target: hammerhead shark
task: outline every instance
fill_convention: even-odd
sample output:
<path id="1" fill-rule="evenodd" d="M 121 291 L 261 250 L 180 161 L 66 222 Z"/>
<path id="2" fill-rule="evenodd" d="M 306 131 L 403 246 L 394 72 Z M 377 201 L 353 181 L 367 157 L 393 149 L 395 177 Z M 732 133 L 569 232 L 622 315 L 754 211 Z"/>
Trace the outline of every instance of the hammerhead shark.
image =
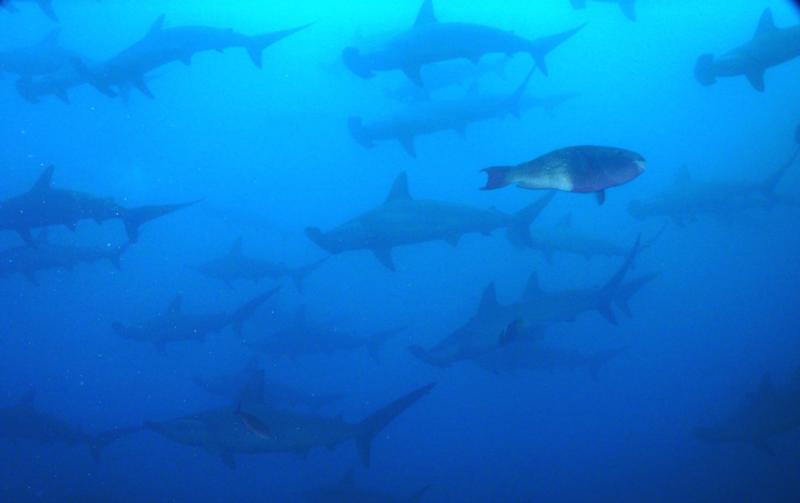
<path id="1" fill-rule="evenodd" d="M 115 429 L 97 434 L 89 434 L 59 418 L 39 410 L 34 406 L 35 391 L 29 389 L 16 404 L 10 407 L 0 408 L 0 438 L 7 438 L 12 440 L 25 439 L 47 444 L 62 443 L 70 445 L 84 445 L 88 447 L 94 459 L 98 461 L 102 450 L 114 441 L 140 430 L 136 427 Z"/>
<path id="2" fill-rule="evenodd" d="M 128 249 L 129 243 L 115 246 L 108 245 L 103 247 L 53 244 L 48 241 L 46 229 L 43 229 L 37 237 L 33 246 L 25 245 L 12 248 L 0 252 L 0 278 L 14 274 L 20 274 L 33 284 L 37 284 L 36 273 L 47 270 L 70 270 L 81 263 L 92 263 L 107 259 L 117 270 L 121 269 L 120 257 Z"/>
<path id="3" fill-rule="evenodd" d="M 192 314 L 184 313 L 182 309 L 182 296 L 178 295 L 170 303 L 166 310 L 152 318 L 130 325 L 126 325 L 120 322 L 113 322 L 112 327 L 116 333 L 125 338 L 139 341 L 152 343 L 159 351 L 164 352 L 166 343 L 191 340 L 204 340 L 209 334 L 219 332 L 232 325 L 236 333 L 241 335 L 243 324 L 255 313 L 258 308 L 278 291 L 280 287 L 276 287 L 250 300 L 232 312 L 223 312 L 207 314 Z"/>
<path id="4" fill-rule="evenodd" d="M 469 233 L 479 233 L 486 235 L 499 228 L 505 228 L 510 242 L 516 246 L 523 247 L 530 244 L 529 226 L 554 196 L 551 192 L 513 215 L 506 214 L 493 209 L 484 210 L 458 204 L 412 198 L 409 192 L 406 174 L 402 173 L 396 179 L 385 201 L 375 208 L 325 233 L 314 227 L 306 228 L 306 234 L 313 242 L 331 254 L 355 250 L 370 250 L 381 263 L 390 270 L 395 270 L 391 252 L 394 247 L 441 240 L 455 246 L 463 235 Z"/>
<path id="5" fill-rule="evenodd" d="M 449 22 L 440 22 L 435 15 L 432 0 L 424 0 L 413 27 L 389 39 L 379 48 L 366 52 L 354 47 L 347 47 L 342 54 L 343 62 L 355 74 L 363 78 L 371 78 L 378 72 L 401 70 L 411 81 L 420 86 L 424 86 L 420 71 L 424 65 L 456 59 L 466 59 L 476 64 L 483 55 L 495 53 L 510 55 L 521 52 L 530 54 L 542 72 L 548 74 L 545 56 L 580 30 L 582 26 L 553 35 L 531 40 L 520 37 L 511 32 L 477 24 Z"/>
<path id="6" fill-rule="evenodd" d="M 55 29 L 50 32 L 41 40 L 30 46 L 0 51 L 0 78 L 5 73 L 15 74 L 21 77 L 30 77 L 45 75 L 49 75 L 70 67 L 70 60 L 78 56 L 76 54 L 61 47 L 58 42 L 59 30 Z"/>
<path id="7" fill-rule="evenodd" d="M 18 10 L 15 4 L 22 3 L 35 3 L 47 17 L 54 21 L 58 21 L 57 16 L 52 6 L 52 0 L 0 0 L 0 9 L 5 9 L 15 14 Z"/>
<path id="8" fill-rule="evenodd" d="M 52 182 L 54 167 L 50 166 L 44 170 L 32 188 L 23 194 L 0 201 L 0 229 L 15 230 L 27 244 L 34 244 L 31 229 L 62 225 L 73 231 L 81 220 L 92 220 L 99 223 L 109 220 L 120 220 L 124 223 L 129 241 L 133 243 L 138 240 L 140 226 L 147 222 L 192 205 L 198 201 L 180 204 L 145 206 L 133 208 L 126 208 L 108 198 L 97 197 L 81 192 L 52 188 Z"/>
<path id="9" fill-rule="evenodd" d="M 401 414 L 433 389 L 433 383 L 419 388 L 393 401 L 356 423 L 347 422 L 341 417 L 331 418 L 274 408 L 271 404 L 261 402 L 257 397 L 264 395 L 257 389 L 264 377 L 254 376 L 253 384 L 240 401 L 234 405 L 210 409 L 195 414 L 161 422 L 145 422 L 147 428 L 175 442 L 186 445 L 201 447 L 210 453 L 219 456 L 228 468 L 236 468 L 236 454 L 253 454 L 277 452 L 297 453 L 304 456 L 312 449 L 320 447 L 332 448 L 351 440 L 355 441 L 362 461 L 366 467 L 370 464 L 372 442 L 378 434 Z"/>

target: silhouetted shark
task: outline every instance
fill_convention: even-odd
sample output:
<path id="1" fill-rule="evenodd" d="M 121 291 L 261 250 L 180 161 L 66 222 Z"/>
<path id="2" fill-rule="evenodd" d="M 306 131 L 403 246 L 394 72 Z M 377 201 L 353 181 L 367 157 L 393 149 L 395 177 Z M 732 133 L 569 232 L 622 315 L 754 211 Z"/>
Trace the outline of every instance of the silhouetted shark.
<path id="1" fill-rule="evenodd" d="M 387 89 L 383 94 L 394 100 L 407 103 L 430 99 L 432 94 L 442 90 L 465 84 L 476 84 L 483 77 L 493 73 L 506 81 L 506 67 L 510 59 L 505 56 L 501 56 L 493 58 L 483 58 L 477 64 L 461 61 L 453 61 L 424 67 L 421 72 L 421 77 L 424 83 L 424 88 L 406 80 L 394 87 Z"/>
<path id="2" fill-rule="evenodd" d="M 520 52 L 530 53 L 543 73 L 547 74 L 546 55 L 580 30 L 582 26 L 557 34 L 533 40 L 524 39 L 510 32 L 478 24 L 438 22 L 434 13 L 432 0 L 424 0 L 413 27 L 389 39 L 378 49 L 363 52 L 352 46 L 344 50 L 342 56 L 345 65 L 354 73 L 363 78 L 372 78 L 376 72 L 400 70 L 417 85 L 424 86 L 419 70 L 425 65 L 456 59 L 465 59 L 477 63 L 484 54 L 498 53 L 510 55 Z"/>
<path id="3" fill-rule="evenodd" d="M 349 221 L 326 233 L 314 227 L 306 228 L 306 234 L 311 240 L 327 252 L 334 254 L 355 250 L 370 250 L 381 263 L 390 270 L 395 270 L 391 253 L 393 247 L 441 240 L 455 246 L 463 235 L 469 233 L 480 233 L 486 235 L 499 228 L 507 228 L 509 241 L 516 246 L 524 246 L 530 243 L 529 226 L 554 195 L 549 194 L 511 216 L 493 209 L 483 210 L 459 204 L 413 199 L 409 194 L 406 174 L 402 173 L 396 179 L 385 202 L 373 209 Z"/>
<path id="4" fill-rule="evenodd" d="M 35 77 L 27 76 L 23 76 L 17 80 L 15 86 L 18 93 L 21 97 L 30 103 L 34 104 L 38 103 L 42 97 L 51 95 L 54 96 L 64 103 L 69 104 L 70 100 L 68 92 L 72 89 L 86 83 L 84 77 L 79 74 L 75 68 L 70 65 L 52 73 Z"/>
<path id="5" fill-rule="evenodd" d="M 177 443 L 203 448 L 210 453 L 219 456 L 228 467 L 236 468 L 235 455 L 240 454 L 255 454 L 277 452 L 287 452 L 305 455 L 312 449 L 322 447 L 332 448 L 342 443 L 352 440 L 356 443 L 362 462 L 368 466 L 370 462 L 371 444 L 377 434 L 414 403 L 430 392 L 435 384 L 428 384 L 405 395 L 381 408 L 358 423 L 345 422 L 341 417 L 329 418 L 278 409 L 252 398 L 246 397 L 237 405 L 217 408 L 163 422 L 145 422 L 146 427 Z M 263 394 L 255 390 L 250 390 L 251 397 L 257 397 Z M 255 376 L 255 388 L 264 380 Z"/>
<path id="6" fill-rule="evenodd" d="M 245 48 L 254 64 L 261 68 L 261 54 L 264 48 L 309 26 L 305 25 L 290 29 L 254 36 L 242 35 L 230 29 L 222 29 L 200 26 L 186 26 L 170 28 L 163 28 L 164 16 L 162 15 L 151 26 L 147 34 L 141 39 L 104 62 L 90 66 L 74 60 L 75 67 L 85 80 L 101 92 L 109 96 L 116 96 L 116 91 L 112 88 L 126 83 L 131 84 L 148 97 L 153 96 L 145 82 L 145 77 L 147 73 L 163 65 L 176 61 L 180 61 L 188 65 L 195 54 L 206 51 L 222 51 L 229 48 L 240 47 Z"/>
<path id="7" fill-rule="evenodd" d="M 137 242 L 140 226 L 144 223 L 195 204 L 195 202 L 169 205 L 145 206 L 134 208 L 124 208 L 111 199 L 98 197 L 80 192 L 62 189 L 56 189 L 51 186 L 54 166 L 47 167 L 32 188 L 24 194 L 0 201 L 0 229 L 16 231 L 26 243 L 33 244 L 31 230 L 51 226 L 63 225 L 73 231 L 81 220 L 92 220 L 99 223 L 109 220 L 121 220 L 124 224 L 130 242 Z"/>
<path id="8" fill-rule="evenodd" d="M 672 188 L 655 197 L 645 200 L 634 200 L 629 205 L 629 214 L 639 219 L 658 216 L 668 217 L 677 225 L 682 226 L 689 222 L 695 221 L 699 216 L 708 215 L 714 216 L 722 220 L 728 220 L 743 211 L 755 209 L 769 209 L 778 206 L 800 207 L 800 201 L 775 194 L 775 188 L 800 154 L 800 146 L 795 149 L 789 160 L 764 179 L 757 181 L 730 182 L 720 181 L 707 182 L 694 180 L 686 167 L 681 170 Z"/>
<path id="9" fill-rule="evenodd" d="M 403 498 L 396 498 L 390 494 L 384 492 L 362 488 L 356 484 L 354 474 L 353 466 L 338 483 L 304 491 L 300 495 L 309 503 L 418 503 L 430 488 L 429 484 L 420 488 L 407 497 Z"/>
<path id="10" fill-rule="evenodd" d="M 261 399 L 266 403 L 272 404 L 276 407 L 294 409 L 300 408 L 317 411 L 342 399 L 341 395 L 311 393 L 297 389 L 282 382 L 267 378 L 262 372 L 261 374 L 265 380 L 262 388 L 264 395 Z M 256 373 L 260 371 L 257 358 L 253 358 L 245 367 L 233 373 L 221 374 L 194 378 L 193 382 L 198 386 L 209 393 L 229 400 L 233 402 L 238 401 L 246 387 Z"/>
<path id="11" fill-rule="evenodd" d="M 614 3 L 618 5 L 626 17 L 632 21 L 636 21 L 635 0 L 591 0 L 593 1 L 607 3 Z M 586 6 L 587 0 L 570 0 L 570 1 L 574 9 L 584 9 Z"/>
<path id="12" fill-rule="evenodd" d="M 380 351 L 387 342 L 406 328 L 400 327 L 383 331 L 368 337 L 356 336 L 332 324 L 322 323 L 310 323 L 307 319 L 305 310 L 302 306 L 297 312 L 292 324 L 285 328 L 256 341 L 247 341 L 246 345 L 254 351 L 275 357 L 282 356 L 294 359 L 304 356 L 318 354 L 330 355 L 336 352 L 356 350 L 362 348 L 366 348 L 372 358 L 377 360 Z"/>
<path id="13" fill-rule="evenodd" d="M 519 116 L 522 111 L 522 97 L 532 74 L 529 74 L 513 93 L 506 95 L 480 95 L 474 87 L 464 98 L 416 102 L 389 116 L 366 123 L 360 117 L 351 117 L 347 123 L 352 137 L 364 148 L 372 148 L 377 141 L 398 141 L 410 156 L 416 157 L 414 142 L 415 137 L 442 131 L 454 131 L 463 136 L 468 125 L 477 122 L 502 117 L 509 114 Z"/>
<path id="14" fill-rule="evenodd" d="M 769 439 L 800 427 L 800 385 L 778 390 L 773 384 L 769 375 L 764 375 L 757 392 L 748 394 L 740 406 L 725 419 L 710 427 L 699 427 L 694 430 L 695 436 L 704 441 L 715 443 L 750 443 L 769 454 L 773 454 Z"/>
<path id="15" fill-rule="evenodd" d="M 53 21 L 59 21 L 52 6 L 52 0 L 2 0 L 0 3 L 0 7 L 11 12 L 17 12 L 18 10 L 15 5 L 19 3 L 29 3 L 38 5 L 42 12 Z"/>
<path id="16" fill-rule="evenodd" d="M 585 353 L 578 351 L 543 345 L 538 341 L 533 341 L 521 339 L 505 347 L 479 357 L 473 360 L 476 365 L 483 369 L 496 374 L 505 373 L 515 375 L 520 371 L 546 371 L 562 369 L 575 370 L 581 369 L 588 371 L 592 377 L 596 377 L 602 367 L 612 360 L 625 352 L 628 348 L 622 348 L 592 353 Z"/>
<path id="17" fill-rule="evenodd" d="M 56 417 L 36 409 L 34 405 L 35 392 L 31 390 L 26 393 L 15 406 L 0 409 L 0 438 L 7 438 L 13 440 L 22 439 L 31 440 L 45 444 L 64 443 L 70 445 L 85 445 L 89 448 L 94 459 L 99 461 L 101 450 L 114 441 L 135 432 L 141 428 L 120 428 L 97 434 L 90 434 Z"/>
<path id="18" fill-rule="evenodd" d="M 122 337 L 139 341 L 152 343 L 159 351 L 163 351 L 167 343 L 190 340 L 202 340 L 210 334 L 219 332 L 232 325 L 237 334 L 241 334 L 243 325 L 263 303 L 278 291 L 279 286 L 269 291 L 254 298 L 232 312 L 228 313 L 196 314 L 185 314 L 182 309 L 182 299 L 180 295 L 176 296 L 165 311 L 154 317 L 131 325 L 125 325 L 119 322 L 112 323 L 112 328 Z"/>
<path id="19" fill-rule="evenodd" d="M 292 278 L 299 293 L 303 291 L 303 282 L 306 277 L 320 266 L 326 258 L 304 267 L 291 268 L 284 265 L 257 258 L 245 256 L 242 250 L 242 238 L 238 237 L 227 254 L 196 267 L 197 271 L 210 278 L 219 280 L 230 286 L 238 280 L 248 280 L 256 282 L 266 277 L 275 280 L 285 277 Z"/>
<path id="20" fill-rule="evenodd" d="M 736 48 L 717 58 L 710 54 L 700 56 L 695 67 L 695 76 L 702 85 L 713 85 L 718 77 L 745 76 L 753 87 L 759 91 L 765 91 L 764 74 L 768 68 L 779 65 L 800 56 L 800 25 L 784 29 L 777 28 L 774 22 L 771 10 L 766 8 L 761 17 L 755 34 L 752 39 L 743 45 Z"/>
<path id="21" fill-rule="evenodd" d="M 5 73 L 15 74 L 21 77 L 30 77 L 51 74 L 69 67 L 71 58 L 76 57 L 75 53 L 64 49 L 58 43 L 59 29 L 51 31 L 45 38 L 30 46 L 0 51 L 0 78 Z"/>
<path id="22" fill-rule="evenodd" d="M 31 282 L 36 284 L 36 272 L 55 269 L 64 270 L 70 270 L 81 263 L 92 263 L 104 260 L 109 260 L 116 269 L 121 269 L 120 258 L 128 247 L 128 243 L 118 246 L 107 245 L 103 247 L 50 244 L 45 229 L 37 237 L 34 246 L 25 245 L 5 250 L 0 252 L 0 278 L 17 273 L 22 275 Z"/>
<path id="23" fill-rule="evenodd" d="M 638 240 L 620 268 L 605 285 L 599 288 L 568 290 L 557 292 L 545 292 L 540 289 L 536 273 L 530 276 L 524 294 L 518 302 L 507 305 L 498 305 L 494 284 L 490 284 L 484 292 L 477 313 L 465 324 L 430 349 L 425 349 L 417 345 L 410 346 L 409 351 L 419 359 L 433 366 L 444 367 L 465 360 L 473 360 L 493 352 L 513 342 L 540 338 L 543 329 L 550 323 L 572 321 L 585 312 L 597 311 L 612 324 L 618 324 L 612 308 L 612 302 L 629 315 L 628 301 L 643 286 L 656 278 L 658 274 L 652 274 L 624 283 L 624 279 L 641 247 Z"/>

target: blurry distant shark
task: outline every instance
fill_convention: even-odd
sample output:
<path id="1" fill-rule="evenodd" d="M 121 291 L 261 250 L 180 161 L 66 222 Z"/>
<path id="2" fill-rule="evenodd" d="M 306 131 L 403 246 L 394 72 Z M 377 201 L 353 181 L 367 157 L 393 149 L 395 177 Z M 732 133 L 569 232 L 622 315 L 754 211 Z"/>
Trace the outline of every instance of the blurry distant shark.
<path id="1" fill-rule="evenodd" d="M 612 324 L 618 324 L 612 308 L 612 303 L 630 315 L 628 300 L 645 285 L 656 278 L 658 274 L 650 274 L 626 283 L 624 279 L 641 247 L 638 240 L 620 268 L 605 285 L 599 288 L 545 292 L 539 286 L 538 278 L 535 273 L 530 276 L 524 294 L 518 302 L 501 306 L 497 301 L 494 284 L 490 284 L 484 292 L 477 313 L 465 324 L 430 349 L 425 349 L 416 345 L 409 347 L 409 351 L 419 359 L 433 366 L 445 367 L 458 362 L 482 357 L 516 342 L 540 338 L 543 329 L 550 323 L 572 321 L 585 312 L 597 311 Z"/>
<path id="2" fill-rule="evenodd" d="M 306 228 L 306 234 L 311 240 L 323 249 L 333 254 L 355 250 L 370 250 L 381 263 L 390 270 L 395 270 L 391 252 L 394 247 L 441 240 L 455 246 L 463 235 L 469 233 L 480 233 L 486 235 L 499 228 L 506 228 L 510 242 L 520 247 L 530 244 L 529 226 L 554 195 L 550 193 L 511 216 L 493 209 L 484 210 L 453 203 L 413 199 L 410 195 L 405 172 L 397 177 L 385 202 L 373 209 L 325 233 L 314 227 Z"/>
<path id="3" fill-rule="evenodd" d="M 232 325 L 237 334 L 241 334 L 243 325 L 263 303 L 276 293 L 279 289 L 277 287 L 254 298 L 230 313 L 194 314 L 185 314 L 182 309 L 182 296 L 176 296 L 165 311 L 154 317 L 131 325 L 125 325 L 119 322 L 112 323 L 112 327 L 116 333 L 125 338 L 139 341 L 152 343 L 160 351 L 164 351 L 166 343 L 191 340 L 204 340 L 209 334 L 219 332 Z"/>
<path id="4" fill-rule="evenodd" d="M 317 411 L 342 399 L 341 395 L 309 393 L 275 380 L 266 378 L 262 371 L 259 375 L 265 379 L 262 388 L 264 394 L 261 398 L 264 402 L 272 404 L 278 408 L 287 408 L 292 409 L 303 408 L 313 411 Z M 194 378 L 193 382 L 198 386 L 209 393 L 229 400 L 233 402 L 239 400 L 248 383 L 255 374 L 260 371 L 257 358 L 253 358 L 246 366 L 233 373 L 221 374 Z"/>
<path id="5" fill-rule="evenodd" d="M 418 503 L 431 486 L 428 485 L 420 488 L 405 498 L 397 498 L 387 493 L 361 488 L 355 483 L 354 468 L 351 468 L 338 483 L 304 491 L 300 494 L 307 503 Z"/>
<path id="6" fill-rule="evenodd" d="M 480 78 L 489 74 L 494 74 L 506 80 L 506 67 L 510 58 L 503 56 L 495 58 L 483 58 L 476 64 L 460 61 L 447 62 L 423 68 L 421 75 L 425 87 L 421 87 L 406 80 L 400 85 L 386 90 L 384 94 L 391 99 L 402 102 L 411 102 L 430 99 L 432 93 L 467 83 L 476 83 Z"/>
<path id="7" fill-rule="evenodd" d="M 713 426 L 695 428 L 694 433 L 698 439 L 713 443 L 749 443 L 769 454 L 773 454 L 769 439 L 800 427 L 800 386 L 795 385 L 784 389 L 776 389 L 769 375 L 764 375 L 756 393 L 750 393 L 730 416 Z"/>
<path id="8" fill-rule="evenodd" d="M 27 244 L 34 244 L 31 229 L 62 225 L 73 231 L 81 220 L 92 220 L 99 223 L 109 220 L 121 220 L 124 224 L 130 242 L 137 242 L 140 226 L 149 221 L 195 204 L 194 202 L 169 205 L 143 206 L 134 208 L 124 208 L 111 199 L 97 197 L 81 192 L 52 188 L 52 178 L 55 167 L 49 166 L 41 175 L 33 187 L 24 194 L 0 201 L 0 229 L 16 231 Z"/>
<path id="9" fill-rule="evenodd" d="M 245 48 L 254 64 L 260 68 L 262 63 L 261 54 L 266 47 L 309 26 L 305 25 L 290 29 L 254 36 L 242 35 L 230 29 L 222 29 L 200 26 L 186 26 L 170 28 L 163 28 L 164 16 L 162 15 L 151 26 L 147 34 L 141 39 L 106 61 L 90 66 L 78 60 L 73 62 L 76 68 L 83 78 L 102 93 L 112 97 L 118 93 L 113 88 L 125 84 L 131 84 L 148 97 L 153 96 L 146 84 L 145 77 L 147 73 L 163 65 L 177 61 L 190 64 L 193 56 L 198 53 L 212 50 L 221 52 L 229 48 L 239 47 Z"/>
<path id="10" fill-rule="evenodd" d="M 16 4 L 24 3 L 35 4 L 39 6 L 43 13 L 53 21 L 59 21 L 52 6 L 52 0 L 0 0 L 0 8 L 5 9 L 11 12 L 17 12 Z"/>
<path id="11" fill-rule="evenodd" d="M 349 351 L 365 348 L 373 359 L 377 360 L 380 351 L 387 342 L 406 328 L 400 327 L 383 331 L 368 337 L 356 336 L 332 324 L 309 322 L 305 313 L 305 309 L 301 307 L 298 311 L 292 323 L 284 329 L 271 334 L 257 341 L 246 341 L 247 346 L 256 352 L 272 356 L 283 356 L 294 359 L 304 356 L 318 354 L 329 355 L 336 352 Z"/>
<path id="12" fill-rule="evenodd" d="M 22 275 L 31 282 L 36 284 L 36 272 L 55 269 L 64 270 L 70 270 L 79 264 L 96 262 L 107 259 L 115 268 L 120 269 L 120 258 L 128 247 L 128 243 L 118 246 L 109 245 L 101 247 L 65 245 L 52 244 L 48 242 L 46 229 L 37 236 L 34 246 L 25 245 L 5 250 L 0 252 L 0 278 L 17 273 Z"/>
<path id="13" fill-rule="evenodd" d="M 51 31 L 45 38 L 30 46 L 0 51 L 0 78 L 5 73 L 15 74 L 21 77 L 32 77 L 42 75 L 48 75 L 70 67 L 70 60 L 77 56 L 73 52 L 63 49 L 58 42 L 59 29 Z"/>
<path id="14" fill-rule="evenodd" d="M 457 59 L 467 59 L 476 64 L 484 54 L 499 53 L 509 55 L 521 52 L 529 53 L 543 73 L 547 74 L 546 55 L 579 31 L 582 27 L 575 28 L 558 34 L 533 40 L 524 39 L 510 32 L 476 24 L 439 22 L 434 13 L 432 0 L 424 0 L 413 27 L 386 41 L 380 48 L 365 53 L 354 47 L 345 48 L 342 55 L 345 65 L 355 74 L 363 78 L 371 78 L 378 72 L 401 70 L 412 81 L 420 86 L 424 86 L 420 71 L 424 65 Z"/>
<path id="15" fill-rule="evenodd" d="M 431 101 L 423 101 L 408 105 L 403 109 L 389 116 L 366 123 L 360 117 L 351 117 L 347 123 L 352 137 L 364 148 L 373 148 L 376 141 L 397 141 L 411 157 L 416 157 L 415 137 L 443 131 L 456 131 L 461 137 L 465 135 L 467 126 L 475 122 L 504 117 L 509 114 L 519 116 L 523 110 L 523 94 L 531 77 L 531 72 L 513 93 L 505 95 L 481 95 L 474 86 L 467 95 L 460 99 L 446 99 Z M 524 102 L 529 107 L 532 102 Z"/>
<path id="16" fill-rule="evenodd" d="M 197 271 L 210 278 L 219 280 L 230 286 L 237 280 L 248 280 L 256 282 L 266 277 L 273 279 L 278 279 L 282 277 L 288 277 L 293 280 L 298 291 L 303 292 L 303 280 L 321 265 L 324 259 L 304 267 L 291 268 L 284 265 L 257 258 L 245 256 L 242 250 L 242 239 L 240 236 L 235 242 L 227 254 L 196 267 Z"/>
<path id="17" fill-rule="evenodd" d="M 635 0 L 591 0 L 593 1 L 607 3 L 614 3 L 618 5 L 626 17 L 632 21 L 636 21 Z M 570 1 L 574 9 L 584 9 L 586 6 L 587 0 L 570 0 Z"/>
<path id="18" fill-rule="evenodd" d="M 186 445 L 201 447 L 210 453 L 219 456 L 228 467 L 236 468 L 236 454 L 254 454 L 276 452 L 298 453 L 304 456 L 312 449 L 322 447 L 331 448 L 351 440 L 355 441 L 363 464 L 369 466 L 371 445 L 375 437 L 398 416 L 431 391 L 435 384 L 428 384 L 407 394 L 379 409 L 358 423 L 345 422 L 341 417 L 329 418 L 278 409 L 257 399 L 264 394 L 256 390 L 250 390 L 237 405 L 221 407 L 163 422 L 146 422 L 146 427 L 175 442 Z M 255 375 L 253 388 L 257 388 L 264 379 Z"/>
<path id="19" fill-rule="evenodd" d="M 89 447 L 95 460 L 99 460 L 101 450 L 114 441 L 135 432 L 141 428 L 120 428 L 97 434 L 90 434 L 56 417 L 36 409 L 34 405 L 35 392 L 31 390 L 25 394 L 17 404 L 11 407 L 0 408 L 0 438 L 7 438 L 15 441 L 21 439 L 31 440 L 45 444 L 64 443 L 70 445 L 85 445 Z"/>
<path id="20" fill-rule="evenodd" d="M 755 35 L 749 42 L 732 50 L 718 58 L 710 54 L 705 54 L 699 57 L 695 69 L 695 76 L 702 85 L 713 85 L 718 77 L 745 76 L 753 87 L 759 91 L 765 91 L 764 74 L 768 68 L 779 65 L 800 56 L 800 25 L 783 29 L 776 27 L 771 10 L 766 8 L 761 17 Z"/>
<path id="21" fill-rule="evenodd" d="M 514 375 L 523 370 L 538 371 L 546 371 L 562 369 L 575 370 L 587 370 L 592 377 L 596 377 L 602 367 L 612 360 L 625 352 L 627 348 L 622 348 L 588 354 L 577 351 L 542 345 L 540 341 L 520 340 L 507 346 L 474 359 L 473 363 L 483 369 L 496 374 L 506 373 Z"/>
<path id="22" fill-rule="evenodd" d="M 658 196 L 645 200 L 632 201 L 629 206 L 629 213 L 636 218 L 663 216 L 670 218 L 675 224 L 682 226 L 702 215 L 711 215 L 723 220 L 731 219 L 741 212 L 754 209 L 768 209 L 781 206 L 800 208 L 800 201 L 776 194 L 775 187 L 800 155 L 800 146 L 798 146 L 787 162 L 782 165 L 766 178 L 758 181 L 726 182 L 722 181 L 708 182 L 695 181 L 684 166 L 671 188 Z"/>

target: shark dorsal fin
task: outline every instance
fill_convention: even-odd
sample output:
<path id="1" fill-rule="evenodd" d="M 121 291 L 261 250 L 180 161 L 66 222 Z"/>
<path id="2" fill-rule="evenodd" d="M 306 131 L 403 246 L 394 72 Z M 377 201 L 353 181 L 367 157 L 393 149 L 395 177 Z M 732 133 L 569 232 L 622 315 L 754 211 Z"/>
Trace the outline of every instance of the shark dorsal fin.
<path id="1" fill-rule="evenodd" d="M 347 471 L 341 481 L 340 486 L 344 488 L 350 488 L 355 487 L 355 466 L 351 466 Z"/>
<path id="2" fill-rule="evenodd" d="M 264 376 L 264 369 L 255 369 L 250 375 L 240 395 L 238 405 L 241 409 L 241 406 L 256 403 L 263 403 L 265 395 Z"/>
<path id="3" fill-rule="evenodd" d="M 768 8 L 764 10 L 761 16 L 756 30 L 755 37 L 777 30 L 772 14 L 771 9 Z"/>
<path id="4" fill-rule="evenodd" d="M 678 188 L 682 188 L 687 186 L 692 183 L 692 177 L 687 166 L 688 165 L 682 165 L 675 179 L 675 184 Z"/>
<path id="5" fill-rule="evenodd" d="M 35 398 L 36 393 L 35 390 L 31 388 L 24 393 L 17 403 L 17 407 L 24 408 L 29 408 L 33 407 L 33 403 Z"/>
<path id="6" fill-rule="evenodd" d="M 237 256 L 237 257 L 242 255 L 242 238 L 240 235 L 234 242 L 230 249 L 228 254 L 231 256 Z"/>
<path id="7" fill-rule="evenodd" d="M 182 296 L 178 293 L 172 300 L 168 306 L 167 312 L 173 314 L 181 312 L 182 306 Z"/>
<path id="8" fill-rule="evenodd" d="M 54 170 L 54 166 L 50 165 L 41 174 L 35 183 L 30 192 L 35 192 L 47 190 L 51 187 Z"/>
<path id="9" fill-rule="evenodd" d="M 399 174 L 395 180 L 386 199 L 386 202 L 404 200 L 411 200 L 412 198 L 409 193 L 407 175 L 404 171 L 403 173 Z"/>
<path id="10" fill-rule="evenodd" d="M 497 310 L 498 306 L 496 295 L 496 291 L 494 283 L 490 283 L 486 288 L 483 293 L 479 307 L 478 311 L 478 315 L 486 315 L 491 313 Z"/>
<path id="11" fill-rule="evenodd" d="M 422 5 L 419 10 L 416 18 L 414 26 L 416 27 L 428 25 L 437 23 L 438 21 L 436 18 L 435 13 L 433 7 L 433 0 L 424 0 Z"/>
<path id="12" fill-rule="evenodd" d="M 572 228 L 572 215 L 571 213 L 567 213 L 567 214 L 563 216 L 561 220 L 559 222 L 558 226 L 563 229 L 568 229 Z"/>
<path id="13" fill-rule="evenodd" d="M 523 299 L 529 300 L 537 298 L 541 296 L 543 292 L 541 289 L 537 272 L 532 272 L 529 277 L 526 286 L 523 296 Z"/>
<path id="14" fill-rule="evenodd" d="M 53 47 L 57 46 L 60 30 L 57 28 L 52 30 L 42 39 L 37 43 L 37 47 L 43 49 L 53 48 Z"/>
<path id="15" fill-rule="evenodd" d="M 148 31 L 147 36 L 151 36 L 161 31 L 163 28 L 165 17 L 163 13 L 152 23 Z"/>

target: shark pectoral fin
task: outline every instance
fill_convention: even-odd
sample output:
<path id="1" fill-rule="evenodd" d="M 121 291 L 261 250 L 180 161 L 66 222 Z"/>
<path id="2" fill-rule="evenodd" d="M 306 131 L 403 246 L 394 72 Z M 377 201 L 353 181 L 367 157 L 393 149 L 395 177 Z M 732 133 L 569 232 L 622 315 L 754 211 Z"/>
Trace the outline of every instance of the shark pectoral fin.
<path id="1" fill-rule="evenodd" d="M 454 247 L 458 245 L 461 235 L 457 234 L 452 234 L 454 235 L 446 236 L 444 239 L 445 242 Z"/>
<path id="2" fill-rule="evenodd" d="M 410 80 L 416 85 L 420 87 L 425 87 L 421 77 L 421 70 L 419 66 L 410 66 L 403 68 L 403 72 L 407 77 Z"/>
<path id="3" fill-rule="evenodd" d="M 417 154 L 416 153 L 413 136 L 405 136 L 397 138 L 403 148 L 409 156 L 416 158 Z"/>
<path id="4" fill-rule="evenodd" d="M 602 191 L 595 192 L 596 199 L 598 203 L 598 205 L 602 205 L 605 203 L 606 197 L 605 191 L 601 190 Z"/>
<path id="5" fill-rule="evenodd" d="M 131 81 L 134 86 L 138 90 L 144 95 L 153 100 L 155 97 L 148 87 L 144 81 L 144 78 L 140 76 L 140 77 L 135 78 Z"/>
<path id="6" fill-rule="evenodd" d="M 745 75 L 753 88 L 762 93 L 765 89 L 764 78 L 764 68 L 758 68 L 750 71 Z"/>
<path id="7" fill-rule="evenodd" d="M 535 54 L 534 58 L 536 65 L 542 73 L 543 75 L 547 76 L 549 72 L 548 71 L 547 62 L 546 64 L 545 54 Z"/>
<path id="8" fill-rule="evenodd" d="M 372 251 L 376 259 L 385 267 L 392 271 L 395 271 L 395 267 L 393 261 L 391 253 L 391 248 L 376 248 L 371 250 Z"/>
<path id="9" fill-rule="evenodd" d="M 629 20 L 634 21 L 637 19 L 635 7 L 635 0 L 619 0 L 619 6 L 623 13 Z"/>
<path id="10" fill-rule="evenodd" d="M 618 322 L 614 313 L 610 305 L 600 305 L 597 310 L 607 321 L 613 325 L 618 325 Z"/>

